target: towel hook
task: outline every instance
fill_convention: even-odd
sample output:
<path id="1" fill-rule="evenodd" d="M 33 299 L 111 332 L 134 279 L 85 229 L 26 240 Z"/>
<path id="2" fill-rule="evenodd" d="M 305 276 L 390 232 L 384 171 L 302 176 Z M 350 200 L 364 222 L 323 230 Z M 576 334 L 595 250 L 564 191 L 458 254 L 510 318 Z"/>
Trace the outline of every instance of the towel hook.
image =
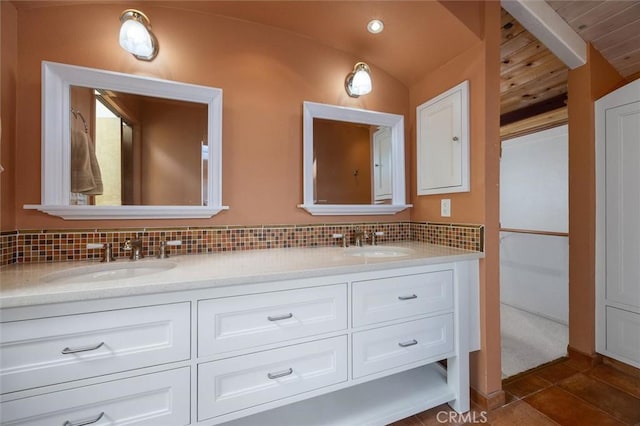
<path id="1" fill-rule="evenodd" d="M 81 113 L 80 111 L 75 110 L 72 108 L 70 108 L 70 110 L 76 120 L 79 116 L 83 124 L 85 133 L 88 133 L 88 127 L 85 119 Z"/>

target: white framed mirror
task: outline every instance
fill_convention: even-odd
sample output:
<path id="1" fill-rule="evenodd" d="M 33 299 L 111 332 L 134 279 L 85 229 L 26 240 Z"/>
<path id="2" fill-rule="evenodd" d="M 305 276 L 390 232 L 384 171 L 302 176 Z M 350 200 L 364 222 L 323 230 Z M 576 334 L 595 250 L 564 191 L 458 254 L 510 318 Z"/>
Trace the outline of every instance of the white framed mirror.
<path id="1" fill-rule="evenodd" d="M 24 209 L 35 209 L 66 219 L 149 219 L 172 218 L 208 218 L 229 207 L 222 205 L 222 163 L 221 159 L 222 113 L 222 89 L 43 61 L 42 66 L 42 176 L 41 205 L 25 205 Z"/>
<path id="2" fill-rule="evenodd" d="M 377 215 L 394 214 L 411 206 L 405 202 L 404 116 L 400 115 L 311 102 L 303 102 L 303 192 L 304 202 L 298 206 L 313 215 Z"/>

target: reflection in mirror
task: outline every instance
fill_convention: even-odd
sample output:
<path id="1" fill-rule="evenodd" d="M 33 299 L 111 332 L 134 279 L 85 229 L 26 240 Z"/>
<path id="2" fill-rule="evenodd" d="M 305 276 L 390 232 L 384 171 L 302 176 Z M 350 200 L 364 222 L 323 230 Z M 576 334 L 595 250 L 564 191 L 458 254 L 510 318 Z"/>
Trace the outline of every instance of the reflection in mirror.
<path id="1" fill-rule="evenodd" d="M 101 89 L 71 86 L 71 184 L 70 203 L 77 205 L 115 206 L 124 205 L 206 205 L 204 186 L 206 173 L 207 136 L 207 109 L 205 104 L 152 97 Z"/>
<path id="2" fill-rule="evenodd" d="M 313 122 L 314 158 L 314 199 L 317 204 L 379 204 L 391 202 L 392 171 L 391 156 L 391 127 L 314 118 Z"/>
<path id="3" fill-rule="evenodd" d="M 394 214 L 409 207 L 405 199 L 404 118 L 400 115 L 308 102 L 304 102 L 303 159 L 304 203 L 298 206 L 315 215 L 363 215 Z"/>
<path id="4" fill-rule="evenodd" d="M 229 207 L 222 205 L 222 181 L 221 139 L 222 133 L 222 89 L 43 61 L 42 66 L 43 104 L 42 113 L 42 204 L 25 205 L 24 209 L 35 209 L 66 219 L 131 219 L 208 218 Z"/>

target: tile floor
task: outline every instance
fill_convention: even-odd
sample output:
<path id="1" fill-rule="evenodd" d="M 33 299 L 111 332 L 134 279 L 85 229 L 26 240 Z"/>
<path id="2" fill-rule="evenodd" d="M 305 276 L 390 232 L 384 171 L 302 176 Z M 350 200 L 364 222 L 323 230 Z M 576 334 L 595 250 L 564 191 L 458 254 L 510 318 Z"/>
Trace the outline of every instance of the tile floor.
<path id="1" fill-rule="evenodd" d="M 452 412 L 446 404 L 394 423 L 393 426 L 423 426 L 477 424 L 508 426 L 544 426 L 548 425 L 579 426 L 596 426 L 617 425 L 640 426 L 640 373 L 636 375 L 623 372 L 606 363 L 591 367 L 588 363 L 570 359 L 563 359 L 503 381 L 503 388 L 506 394 L 506 405 L 485 414 L 477 405 L 472 407 L 471 415 L 457 424 L 456 417 L 438 412 Z"/>

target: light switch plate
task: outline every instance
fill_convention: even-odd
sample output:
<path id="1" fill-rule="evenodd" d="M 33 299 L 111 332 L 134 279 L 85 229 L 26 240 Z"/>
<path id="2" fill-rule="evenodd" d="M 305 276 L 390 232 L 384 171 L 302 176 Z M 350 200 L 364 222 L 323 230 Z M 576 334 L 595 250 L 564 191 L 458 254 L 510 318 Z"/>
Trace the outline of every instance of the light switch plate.
<path id="1" fill-rule="evenodd" d="M 441 199 L 441 216 L 444 217 L 450 217 L 451 215 L 451 200 L 449 199 Z"/>

